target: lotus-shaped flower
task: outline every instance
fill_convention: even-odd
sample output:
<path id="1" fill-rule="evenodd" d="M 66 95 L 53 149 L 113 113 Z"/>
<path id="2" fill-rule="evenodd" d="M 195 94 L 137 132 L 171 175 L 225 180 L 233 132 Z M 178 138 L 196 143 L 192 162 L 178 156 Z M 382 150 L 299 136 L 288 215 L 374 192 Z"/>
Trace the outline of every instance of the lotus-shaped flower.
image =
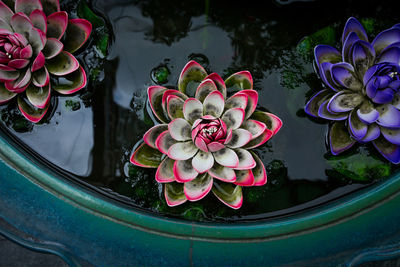
<path id="1" fill-rule="evenodd" d="M 208 74 L 197 62 L 190 61 L 183 69 L 178 82 L 179 91 L 158 86 L 152 86 L 147 89 L 152 110 L 156 116 L 162 123 L 151 128 L 144 136 L 145 143 L 138 147 L 132 155 L 131 162 L 137 166 L 148 167 L 157 167 L 156 180 L 161 183 L 165 183 L 165 198 L 169 206 L 175 206 L 183 203 L 188 200 L 195 201 L 202 199 L 212 190 L 215 196 L 228 206 L 237 209 L 241 207 L 243 199 L 241 186 L 261 186 L 267 182 L 267 176 L 264 165 L 257 155 L 249 150 L 263 144 L 279 131 L 282 124 L 281 120 L 274 115 L 266 112 L 255 111 L 258 100 L 258 92 L 252 89 L 253 81 L 250 73 L 246 71 L 239 72 L 229 77 L 225 82 L 217 73 Z M 187 90 L 194 84 L 199 84 L 193 98 L 187 96 Z M 240 90 L 226 100 L 227 88 L 235 87 Z"/>
<path id="2" fill-rule="evenodd" d="M 7 2 L 10 7 L 0 0 L 0 104 L 4 104 L 18 95 L 18 106 L 23 115 L 29 120 L 36 123 L 41 120 L 47 111 L 50 102 L 51 88 L 62 94 L 71 94 L 86 86 L 86 74 L 75 57 L 71 54 L 80 48 L 87 40 L 91 32 L 92 26 L 86 19 L 68 19 L 68 14 L 60 9 L 59 0 L 16 0 Z"/>
<path id="3" fill-rule="evenodd" d="M 350 18 L 345 25 L 342 37 L 342 47 L 341 52 L 329 45 L 319 45 L 315 47 L 315 59 L 320 77 L 326 87 L 314 95 L 305 106 L 305 111 L 312 116 L 333 121 L 329 131 L 329 141 L 332 154 L 336 155 L 350 148 L 357 142 L 366 143 L 371 141 L 376 148 L 386 159 L 396 164 L 400 163 L 400 77 L 400 23 L 378 34 L 371 44 L 363 27 L 355 18 Z"/>

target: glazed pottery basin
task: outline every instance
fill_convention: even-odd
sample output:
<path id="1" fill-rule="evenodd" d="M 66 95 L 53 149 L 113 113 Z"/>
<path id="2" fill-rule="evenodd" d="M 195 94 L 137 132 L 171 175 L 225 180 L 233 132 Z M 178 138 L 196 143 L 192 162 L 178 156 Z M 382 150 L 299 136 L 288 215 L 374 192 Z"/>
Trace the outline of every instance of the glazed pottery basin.
<path id="1" fill-rule="evenodd" d="M 59 177 L 44 166 L 21 153 L 11 142 L 2 137 L 0 141 L 0 196 L 1 234 L 30 248 L 59 255 L 72 266 L 92 264 L 98 266 L 137 266 L 167 264 L 179 266 L 226 265 L 279 265 L 288 264 L 322 266 L 345 264 L 351 265 L 366 261 L 386 259 L 397 256 L 400 237 L 398 222 L 400 218 L 398 210 L 400 203 L 400 175 L 396 175 L 384 181 L 325 205 L 290 216 L 252 223 L 215 224 L 201 223 L 163 218 L 156 215 L 138 211 L 108 199 L 75 183 Z"/>

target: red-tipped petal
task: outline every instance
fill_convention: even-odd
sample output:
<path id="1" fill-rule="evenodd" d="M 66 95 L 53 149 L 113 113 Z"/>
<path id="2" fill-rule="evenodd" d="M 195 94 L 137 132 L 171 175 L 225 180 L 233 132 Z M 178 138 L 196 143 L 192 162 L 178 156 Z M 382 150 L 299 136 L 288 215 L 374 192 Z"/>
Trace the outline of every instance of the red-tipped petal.
<path id="1" fill-rule="evenodd" d="M 162 183 L 167 183 L 175 181 L 173 170 L 174 163 L 175 161 L 167 157 L 162 161 L 162 162 L 157 169 L 155 177 L 157 182 Z"/>
<path id="2" fill-rule="evenodd" d="M 41 30 L 45 33 L 47 32 L 47 21 L 46 16 L 42 10 L 36 9 L 29 15 L 30 19 L 34 26 L 35 27 Z"/>
<path id="3" fill-rule="evenodd" d="M 42 52 L 43 52 L 44 55 L 46 59 L 50 59 L 53 58 L 62 52 L 63 48 L 63 43 L 58 40 L 59 39 L 53 38 L 48 38 L 45 46 Z"/>
<path id="4" fill-rule="evenodd" d="M 217 91 L 217 88 L 214 82 L 210 79 L 206 79 L 202 81 L 196 90 L 195 97 L 197 99 L 201 102 L 205 101 L 204 100 L 211 92 L 216 91 Z"/>
<path id="5" fill-rule="evenodd" d="M 227 94 L 226 87 L 224 81 L 219 74 L 215 73 L 211 73 L 211 74 L 204 78 L 206 79 L 203 80 L 210 79 L 214 82 L 217 87 L 218 91 L 220 91 L 223 95 L 225 100 Z"/>
<path id="6" fill-rule="evenodd" d="M 63 79 L 59 79 L 57 83 L 53 84 L 53 89 L 60 93 L 61 94 L 65 95 L 69 95 L 74 93 L 80 90 L 86 86 L 87 82 L 87 77 L 85 71 L 80 65 L 79 69 L 71 73 L 64 76 Z"/>
<path id="7" fill-rule="evenodd" d="M 49 104 L 43 109 L 37 109 L 32 106 L 23 99 L 20 97 L 18 97 L 18 105 L 19 109 L 25 118 L 34 123 L 36 123 L 38 122 L 44 117 L 48 110 L 49 106 Z"/>
<path id="8" fill-rule="evenodd" d="M 64 34 L 67 27 L 68 21 L 68 15 L 65 11 L 61 11 L 52 14 L 47 17 L 47 37 L 50 38 L 55 38 L 59 40 L 61 39 L 61 38 Z"/>
<path id="9" fill-rule="evenodd" d="M 215 181 L 212 190 L 215 196 L 222 202 L 226 205 L 234 209 L 239 209 L 242 205 L 243 201 L 243 197 L 242 190 L 241 186 L 230 184 L 232 183 L 227 183 L 219 182 Z"/>
<path id="10" fill-rule="evenodd" d="M 49 72 L 54 75 L 59 76 L 63 76 L 71 73 L 77 70 L 80 66 L 78 61 L 77 60 L 73 55 L 68 52 L 64 51 L 63 50 L 60 54 L 55 57 L 51 59 L 46 61 L 46 66 Z"/>
<path id="11" fill-rule="evenodd" d="M 46 107 L 50 100 L 51 93 L 51 89 L 50 82 L 47 86 L 40 88 L 42 87 L 37 87 L 31 84 L 26 90 L 26 95 L 31 104 L 37 108 L 42 109 Z"/>
<path id="12" fill-rule="evenodd" d="M 158 167 L 162 161 L 161 158 L 162 158 L 162 154 L 158 151 L 143 143 L 133 152 L 131 157 L 130 160 L 131 163 L 137 166 L 147 168 L 158 168 Z"/>
<path id="13" fill-rule="evenodd" d="M 239 163 L 239 159 L 235 151 L 229 148 L 225 148 L 213 153 L 215 161 L 221 165 L 227 167 L 231 168 L 235 168 L 237 167 Z"/>
<path id="14" fill-rule="evenodd" d="M 188 182 L 194 179 L 198 176 L 198 172 L 192 167 L 192 161 L 190 158 L 189 160 L 175 161 L 174 165 L 173 166 L 173 170 L 174 176 L 177 182 L 183 183 Z"/>
<path id="15" fill-rule="evenodd" d="M 186 88 L 189 83 L 190 82 L 195 81 L 193 82 L 198 82 L 200 83 L 207 75 L 207 73 L 201 65 L 194 61 L 189 61 L 185 66 L 182 71 L 179 77 L 178 85 L 179 91 L 185 94 L 186 94 Z"/>
<path id="16" fill-rule="evenodd" d="M 11 60 L 8 64 L 9 67 L 17 69 L 21 69 L 24 68 L 30 63 L 29 60 L 25 59 L 13 59 L 15 60 Z"/>
<path id="17" fill-rule="evenodd" d="M 235 88 L 240 90 L 247 89 L 253 89 L 253 80 L 250 72 L 248 71 L 241 71 L 232 75 L 228 78 L 225 81 L 226 88 L 227 87 L 235 87 Z"/>
<path id="18" fill-rule="evenodd" d="M 88 39 L 90 35 L 92 30 L 92 26 L 90 22 L 84 19 L 71 19 L 68 21 L 68 25 L 66 31 L 66 37 L 64 43 L 64 50 L 65 50 L 72 53 L 76 51 L 85 44 Z"/>
<path id="19" fill-rule="evenodd" d="M 15 0 L 15 11 L 18 12 L 22 12 L 28 16 L 32 13 L 32 11 L 36 10 L 36 9 L 40 10 L 44 9 L 42 7 L 41 1 L 39 0 Z"/>
<path id="20" fill-rule="evenodd" d="M 145 143 L 151 147 L 155 149 L 158 149 L 155 144 L 157 139 L 160 135 L 162 133 L 168 130 L 168 125 L 164 124 L 159 124 L 161 125 L 156 125 L 151 128 L 144 134 L 143 138 Z"/>
<path id="21" fill-rule="evenodd" d="M 168 130 L 167 130 L 163 132 L 156 138 L 155 145 L 156 146 L 158 150 L 164 154 L 168 154 L 168 151 L 171 146 L 177 142 L 173 139 Z"/>
<path id="22" fill-rule="evenodd" d="M 222 114 L 224 110 L 225 103 L 224 98 L 221 92 L 217 91 L 213 91 L 207 95 L 203 102 L 204 110 L 203 114 L 206 115 L 210 115 L 216 118 L 219 118 Z"/>
<path id="23" fill-rule="evenodd" d="M 214 158 L 211 152 L 207 152 L 199 151 L 196 155 L 192 160 L 192 165 L 195 170 L 199 173 L 203 173 L 208 171 L 214 164 Z"/>
<path id="24" fill-rule="evenodd" d="M 262 161 L 261 160 L 255 153 L 251 152 L 253 157 L 256 162 L 256 165 L 252 170 L 254 177 L 255 183 L 254 181 L 254 186 L 262 186 L 266 184 L 267 182 L 267 175 L 265 167 Z"/>
<path id="25" fill-rule="evenodd" d="M 190 201 L 197 201 L 203 198 L 211 191 L 213 184 L 213 178 L 209 175 L 206 173 L 189 182 L 184 183 L 184 191 L 186 198 Z"/>
<path id="26" fill-rule="evenodd" d="M 256 166 L 256 162 L 253 157 L 251 153 L 244 149 L 238 148 L 234 150 L 237 155 L 239 159 L 239 164 L 233 169 L 240 170 L 245 170 L 254 168 Z"/>
<path id="27" fill-rule="evenodd" d="M 214 178 L 218 179 L 222 181 L 231 183 L 236 181 L 236 175 L 235 171 L 231 168 L 225 167 L 216 163 L 215 163 L 213 167 L 208 171 L 208 174 L 212 176 Z"/>
<path id="28" fill-rule="evenodd" d="M 253 186 L 255 182 L 254 176 L 252 172 L 253 171 L 249 169 L 247 170 L 241 170 L 235 171 L 236 173 L 236 180 L 234 184 L 242 186 Z"/>
<path id="29" fill-rule="evenodd" d="M 179 142 L 175 144 L 172 145 L 168 150 L 168 157 L 169 157 L 176 160 L 186 160 L 191 158 L 197 153 L 198 149 L 193 143 L 191 140 L 189 141 L 183 142 Z"/>
<path id="30" fill-rule="evenodd" d="M 170 183 L 166 183 L 164 186 L 164 195 L 168 206 L 173 207 L 185 203 L 187 200 L 183 190 L 183 184 L 175 183 L 177 182 L 174 182 Z"/>
<path id="31" fill-rule="evenodd" d="M 151 86 L 147 89 L 150 105 L 154 115 L 161 121 L 165 123 L 169 121 L 169 119 L 165 116 L 164 112 L 164 108 L 162 106 L 162 99 L 163 95 L 167 90 L 167 88 L 160 86 Z"/>
<path id="32" fill-rule="evenodd" d="M 45 62 L 45 58 L 42 52 L 41 51 L 33 62 L 32 64 L 31 71 L 34 72 L 40 69 L 44 66 Z"/>

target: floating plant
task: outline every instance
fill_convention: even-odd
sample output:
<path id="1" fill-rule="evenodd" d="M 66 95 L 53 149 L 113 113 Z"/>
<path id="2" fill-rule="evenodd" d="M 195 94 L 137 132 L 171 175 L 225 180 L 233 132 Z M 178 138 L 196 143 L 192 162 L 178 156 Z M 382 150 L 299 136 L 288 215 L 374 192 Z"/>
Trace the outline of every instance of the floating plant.
<path id="1" fill-rule="evenodd" d="M 149 86 L 148 93 L 151 109 L 161 123 L 153 127 L 144 134 L 144 142 L 132 153 L 131 162 L 137 166 L 153 168 L 157 168 L 156 177 L 157 182 L 164 183 L 164 193 L 168 206 L 174 206 L 179 205 L 187 201 L 195 201 L 203 199 L 211 190 L 217 198 L 230 207 L 236 209 L 240 208 L 243 201 L 242 186 L 263 186 L 267 181 L 267 175 L 264 165 L 258 156 L 250 150 L 263 144 L 278 132 L 282 125 L 281 120 L 276 116 L 268 112 L 255 111 L 258 100 L 258 93 L 253 88 L 253 82 L 251 74 L 247 71 L 242 71 L 234 74 L 224 81 L 217 73 L 207 74 L 203 67 L 195 61 L 189 61 L 181 72 L 178 83 L 178 90 L 169 89 L 159 86 Z M 239 88 L 241 90 L 227 99 L 227 87 Z M 192 98 L 187 95 L 193 84 L 199 84 Z"/>
<path id="2" fill-rule="evenodd" d="M 305 106 L 305 111 L 311 116 L 333 121 L 329 130 L 329 141 L 332 154 L 336 155 L 351 148 L 356 142 L 363 143 L 372 142 L 376 149 L 389 161 L 396 164 L 400 163 L 400 44 L 400 23 L 378 34 L 370 44 L 365 30 L 359 21 L 354 18 L 350 18 L 345 25 L 342 37 L 342 51 L 327 45 L 317 45 L 314 50 L 316 67 L 325 87 L 313 96 Z"/>
<path id="3" fill-rule="evenodd" d="M 18 95 L 18 106 L 22 114 L 30 121 L 36 123 L 42 119 L 49 108 L 51 92 L 52 89 L 66 95 L 74 93 L 86 86 L 87 81 L 86 74 L 76 58 L 72 54 L 80 48 L 88 39 L 92 29 L 91 23 L 84 19 L 69 19 L 67 13 L 60 10 L 59 0 L 16 0 L 6 2 L 0 1 L 0 104 L 5 104 Z"/>

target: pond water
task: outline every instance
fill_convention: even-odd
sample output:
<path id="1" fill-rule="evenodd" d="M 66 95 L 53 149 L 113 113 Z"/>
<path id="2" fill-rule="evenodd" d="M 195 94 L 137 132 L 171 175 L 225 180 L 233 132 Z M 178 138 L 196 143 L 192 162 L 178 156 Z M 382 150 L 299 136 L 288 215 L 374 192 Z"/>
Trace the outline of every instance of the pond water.
<path id="1" fill-rule="evenodd" d="M 356 147 L 342 156 L 334 157 L 328 151 L 325 140 L 328 124 L 321 120 L 310 119 L 302 109 L 308 98 L 322 86 L 313 70 L 312 49 L 317 40 L 338 41 L 347 18 L 353 15 L 368 24 L 372 35 L 400 21 L 398 12 L 388 0 L 384 5 L 373 1 L 337 1 L 328 5 L 326 1 L 272 1 L 260 7 L 256 1 L 246 3 L 235 1 L 162 1 L 94 0 L 90 2 L 63 1 L 62 7 L 72 14 L 87 14 L 87 7 L 92 8 L 97 15 L 94 22 L 95 29 L 92 40 L 80 50 L 79 58 L 89 74 L 88 88 L 73 96 L 52 96 L 52 111 L 41 124 L 34 125 L 26 122 L 17 110 L 15 102 L 1 108 L 1 130 L 12 138 L 25 151 L 66 177 L 137 209 L 170 217 L 204 221 L 248 221 L 284 216 L 334 200 L 377 182 L 397 171 L 397 167 L 388 163 L 368 145 Z M 271 111 L 283 120 L 284 126 L 274 138 L 256 150 L 267 168 L 268 180 L 267 186 L 244 188 L 244 204 L 240 210 L 232 210 L 222 204 L 211 194 L 201 201 L 170 208 L 166 205 L 161 187 L 154 179 L 155 171 L 135 167 L 128 162 L 134 146 L 141 141 L 143 135 L 156 121 L 152 116 L 147 103 L 146 91 L 148 86 L 157 84 L 175 87 L 182 67 L 192 58 L 203 65 L 209 73 L 216 72 L 225 78 L 240 70 L 249 70 L 253 75 L 255 87 L 259 94 L 259 109 Z M 108 41 L 108 56 L 104 53 Z"/>

